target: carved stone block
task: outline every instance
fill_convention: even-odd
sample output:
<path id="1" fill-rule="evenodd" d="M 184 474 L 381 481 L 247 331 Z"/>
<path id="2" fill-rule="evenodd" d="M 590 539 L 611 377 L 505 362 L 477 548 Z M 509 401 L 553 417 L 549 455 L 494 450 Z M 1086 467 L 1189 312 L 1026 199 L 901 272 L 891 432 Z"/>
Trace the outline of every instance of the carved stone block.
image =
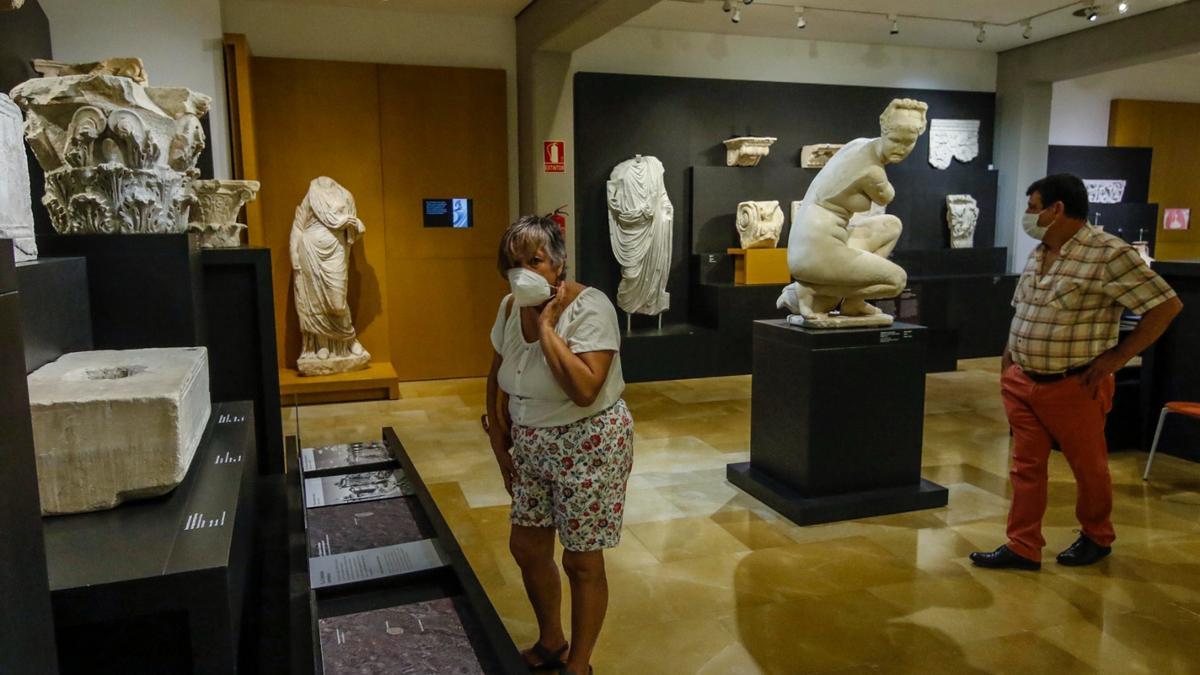
<path id="1" fill-rule="evenodd" d="M 736 225 L 742 249 L 761 248 L 772 248 L 776 246 L 784 224 L 784 216 L 778 201 L 748 201 L 739 203 L 736 218 Z"/>
<path id="2" fill-rule="evenodd" d="M 71 352 L 29 374 L 28 381 L 42 510 L 44 514 L 62 514 L 112 508 L 125 501 L 167 494 L 183 480 L 198 446 L 211 411 L 207 355 L 205 347 Z"/>
<path id="3" fill-rule="evenodd" d="M 825 166 L 829 160 L 844 144 L 823 143 L 803 146 L 801 152 L 801 168 L 821 168 Z"/>
<path id="4" fill-rule="evenodd" d="M 0 93 L 0 238 L 13 239 L 15 260 L 19 262 L 36 258 L 37 254 L 31 200 L 31 188 L 26 155 L 21 133 L 22 117 L 20 110 L 7 95 Z"/>
<path id="5" fill-rule="evenodd" d="M 147 85 L 148 81 L 143 62 L 140 58 L 111 58 L 96 62 L 75 64 L 45 59 L 34 59 L 32 63 L 33 69 L 44 77 L 59 77 L 71 75 L 109 75 L 129 78 L 140 84 Z"/>
<path id="6" fill-rule="evenodd" d="M 727 151 L 727 166 L 756 166 L 762 158 L 769 154 L 770 146 L 778 139 L 774 137 L 737 137 L 723 141 Z"/>
<path id="7" fill-rule="evenodd" d="M 950 231 L 952 248 L 972 248 L 974 235 L 980 211 L 976 201 L 971 195 L 961 194 L 954 194 L 946 196 L 947 214 L 947 224 Z"/>
<path id="8" fill-rule="evenodd" d="M 953 158 L 964 163 L 974 160 L 979 155 L 979 120 L 931 119 L 929 123 L 930 145 L 929 163 L 937 169 L 947 169 Z"/>
<path id="9" fill-rule="evenodd" d="M 1085 179 L 1083 181 L 1087 190 L 1089 202 L 1095 204 L 1114 204 L 1122 201 L 1127 181 L 1117 179 L 1107 180 Z"/>
<path id="10" fill-rule="evenodd" d="M 119 233 L 176 233 L 185 231 L 192 198 L 187 185 L 198 173 L 194 167 L 205 142 L 199 118 L 208 112 L 209 96 L 181 88 L 148 87 L 131 78 L 102 74 L 36 78 L 16 86 L 11 95 L 26 113 L 25 136 L 47 177 L 44 202 L 56 231 L 62 234 Z"/>
<path id="11" fill-rule="evenodd" d="M 260 186 L 259 181 L 241 180 L 203 180 L 191 182 L 191 190 L 195 199 L 191 210 L 192 220 L 188 227 L 189 231 L 198 232 L 201 248 L 235 248 L 241 246 L 241 233 L 247 226 L 236 221 L 243 205 L 255 198 Z"/>

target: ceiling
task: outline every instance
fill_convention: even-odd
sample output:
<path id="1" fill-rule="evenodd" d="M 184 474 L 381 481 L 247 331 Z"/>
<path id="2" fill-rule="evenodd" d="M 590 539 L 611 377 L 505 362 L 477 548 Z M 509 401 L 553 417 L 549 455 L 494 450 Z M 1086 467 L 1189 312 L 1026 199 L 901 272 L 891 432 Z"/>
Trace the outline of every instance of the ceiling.
<path id="1" fill-rule="evenodd" d="M 742 22 L 733 24 L 730 14 L 721 11 L 722 0 L 663 0 L 628 22 L 628 26 L 737 35 L 960 49 L 978 49 L 997 52 L 1180 3 L 1188 0 L 1129 0 L 1130 10 L 1122 16 L 1115 12 L 1116 0 L 1092 0 L 1106 10 L 1095 24 L 1070 14 L 1085 4 L 1063 0 L 838 0 L 756 0 L 742 10 Z M 1048 11 L 1052 12 L 1034 20 L 1031 40 L 1022 39 L 1021 20 Z M 987 22 L 986 39 L 982 44 L 976 42 L 977 30 L 970 24 L 977 21 Z M 805 6 L 806 29 L 796 30 L 796 5 Z M 900 31 L 898 35 L 889 35 L 891 23 L 884 14 L 897 13 Z M 881 13 L 877 15 L 822 11 L 821 7 Z M 968 23 L 955 23 L 930 19 L 953 19 Z"/>
<path id="2" fill-rule="evenodd" d="M 513 18 L 532 0 L 273 0 L 287 4 L 332 5 L 359 8 L 388 9 L 421 13 L 442 13 Z M 719 4 L 716 9 L 720 12 Z"/>

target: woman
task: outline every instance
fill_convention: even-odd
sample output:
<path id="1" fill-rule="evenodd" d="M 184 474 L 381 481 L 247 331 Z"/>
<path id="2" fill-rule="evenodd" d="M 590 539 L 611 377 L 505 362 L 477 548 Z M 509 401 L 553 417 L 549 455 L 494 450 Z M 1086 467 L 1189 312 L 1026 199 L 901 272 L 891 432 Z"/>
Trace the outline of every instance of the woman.
<path id="1" fill-rule="evenodd" d="M 518 565 L 540 629 L 539 641 L 523 653 L 530 667 L 583 675 L 590 672 L 590 658 L 604 618 L 608 598 L 603 551 L 619 543 L 627 481 L 632 467 L 633 425 L 622 395 L 624 386 L 619 353 L 619 330 L 615 308 L 604 293 L 566 279 L 565 243 L 556 222 L 546 217 L 526 216 L 511 225 L 500 240 L 498 270 L 509 279 L 512 292 L 501 302 L 491 336 L 495 354 L 488 380 L 488 431 L 506 488 L 512 497 L 510 549 Z M 565 550 L 561 562 L 571 584 L 571 643 L 569 648 L 562 628 L 559 572 L 553 556 L 556 530 Z"/>

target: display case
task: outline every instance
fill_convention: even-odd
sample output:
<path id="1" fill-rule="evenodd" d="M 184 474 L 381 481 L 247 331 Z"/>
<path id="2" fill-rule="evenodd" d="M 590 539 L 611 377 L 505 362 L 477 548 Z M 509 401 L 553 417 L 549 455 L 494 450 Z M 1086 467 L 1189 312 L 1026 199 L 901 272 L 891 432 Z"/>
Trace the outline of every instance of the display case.
<path id="1" fill-rule="evenodd" d="M 378 457 L 375 448 L 368 448 L 363 462 L 330 460 L 329 455 L 351 451 L 349 443 L 331 452 L 302 452 L 293 436 L 287 437 L 289 532 L 291 595 L 292 672 L 331 675 L 356 671 L 354 664 L 369 660 L 401 673 L 414 664 L 440 672 L 527 673 L 527 668 L 418 472 L 392 427 L 384 428 L 382 442 L 388 457 Z M 401 494 L 373 495 L 364 500 L 305 507 L 305 481 L 359 482 L 351 477 L 381 472 L 400 476 Z"/>

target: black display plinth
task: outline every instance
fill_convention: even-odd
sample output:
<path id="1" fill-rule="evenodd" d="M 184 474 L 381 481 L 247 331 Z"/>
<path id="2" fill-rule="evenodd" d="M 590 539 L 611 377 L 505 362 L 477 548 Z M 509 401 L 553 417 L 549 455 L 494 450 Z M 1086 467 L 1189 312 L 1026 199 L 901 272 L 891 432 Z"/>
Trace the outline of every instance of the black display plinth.
<path id="1" fill-rule="evenodd" d="M 172 493 L 157 499 L 129 503 L 107 511 L 43 518 L 50 586 L 58 637 L 60 666 L 62 673 L 232 673 L 238 671 L 240 626 L 255 522 L 255 462 L 253 405 L 246 401 L 214 404 L 208 426 L 185 479 Z"/>
<path id="2" fill-rule="evenodd" d="M 37 237 L 40 256 L 76 256 L 87 258 L 88 289 L 91 309 L 93 341 L 96 349 L 128 349 L 158 347 L 186 347 L 203 345 L 205 336 L 200 252 L 195 234 L 145 234 L 99 235 L 50 235 Z"/>
<path id="3" fill-rule="evenodd" d="M 784 320 L 755 321 L 750 462 L 728 465 L 728 480 L 799 524 L 812 524 L 942 506 L 949 500 L 947 490 L 920 478 L 924 404 L 926 330 L 920 326 L 898 323 L 886 328 L 823 330 L 789 326 Z"/>
<path id="4" fill-rule="evenodd" d="M 0 597 L 4 608 L 0 613 L 0 673 L 57 673 L 53 624 L 49 597 L 39 493 L 26 375 L 25 353 L 22 347 L 21 300 L 14 268 L 11 241 L 0 239 L 0 344 L 5 345 L 0 351 L 0 540 Z"/>
<path id="5" fill-rule="evenodd" d="M 204 344 L 209 348 L 210 386 L 214 401 L 250 400 L 254 403 L 257 426 L 258 468 L 262 474 L 283 474 L 284 457 L 270 250 L 265 248 L 229 248 L 225 249 L 206 249 L 201 252 L 205 317 L 208 330 Z"/>
<path id="6" fill-rule="evenodd" d="M 67 353 L 90 350 L 93 346 L 90 308 L 88 296 L 86 259 L 79 257 L 56 258 L 42 257 L 16 265 L 16 271 L 21 292 L 21 310 L 26 366 L 27 372 L 31 372 Z"/>

